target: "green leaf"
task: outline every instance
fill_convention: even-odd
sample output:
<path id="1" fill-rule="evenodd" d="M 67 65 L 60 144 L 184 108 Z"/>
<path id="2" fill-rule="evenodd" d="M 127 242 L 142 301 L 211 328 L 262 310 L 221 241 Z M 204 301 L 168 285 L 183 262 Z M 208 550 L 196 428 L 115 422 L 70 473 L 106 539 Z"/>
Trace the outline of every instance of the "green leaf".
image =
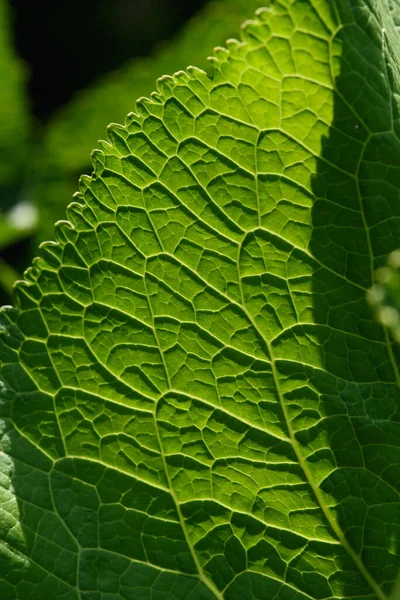
<path id="1" fill-rule="evenodd" d="M 8 5 L 7 0 L 0 0 L 0 183 L 1 203 L 3 208 L 5 203 L 4 186 L 15 183 L 21 172 L 26 155 L 29 126 L 29 120 L 24 89 L 25 79 L 25 70 L 19 58 L 15 57 L 11 35 Z"/>
<path id="2" fill-rule="evenodd" d="M 133 109 L 136 98 L 149 95 L 154 89 L 154 83 L 161 73 L 171 74 L 192 64 L 202 68 L 208 68 L 207 57 L 213 47 L 224 43 L 227 38 L 236 35 L 243 21 L 253 16 L 254 12 L 260 5 L 259 0 L 218 0 L 206 4 L 205 8 L 193 17 L 173 39 L 160 45 L 151 57 L 130 60 L 118 70 L 102 76 L 90 86 L 77 94 L 68 104 L 57 111 L 50 121 L 45 132 L 37 172 L 39 179 L 36 192 L 37 202 L 41 215 L 37 239 L 43 241 L 54 235 L 54 222 L 62 217 L 71 196 L 76 189 L 78 176 L 88 168 L 90 152 L 104 134 L 104 130 L 110 121 L 119 122 Z"/>
<path id="3" fill-rule="evenodd" d="M 384 265 L 387 254 L 399 246 L 399 201 L 400 149 L 398 33 L 384 0 L 284 0 L 270 3 L 242 32 L 242 39 L 216 51 L 210 76 L 195 67 L 158 81 L 158 92 L 138 104 L 123 126 L 110 126 L 107 140 L 93 155 L 94 175 L 82 178 L 79 193 L 56 231 L 57 243 L 46 244 L 15 295 L 17 308 L 2 311 L 1 357 L 3 434 L 2 550 L 3 598 L 7 600 L 61 599 L 66 600 L 311 600 L 394 600 L 400 563 L 400 425 L 398 347 L 375 319 L 365 299 L 376 269 Z"/>

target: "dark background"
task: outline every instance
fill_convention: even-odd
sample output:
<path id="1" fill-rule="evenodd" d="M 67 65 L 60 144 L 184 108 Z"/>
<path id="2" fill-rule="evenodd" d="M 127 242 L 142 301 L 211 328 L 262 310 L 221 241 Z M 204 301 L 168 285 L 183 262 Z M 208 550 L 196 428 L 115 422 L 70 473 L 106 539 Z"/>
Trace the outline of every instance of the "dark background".
<path id="1" fill-rule="evenodd" d="M 44 123 L 55 109 L 66 102 L 75 91 L 84 87 L 100 74 L 114 69 L 131 57 L 148 55 L 157 42 L 167 39 L 183 25 L 185 21 L 205 4 L 205 0 L 9 0 L 12 7 L 13 26 L 17 51 L 23 58 L 27 66 L 32 113 Z"/>

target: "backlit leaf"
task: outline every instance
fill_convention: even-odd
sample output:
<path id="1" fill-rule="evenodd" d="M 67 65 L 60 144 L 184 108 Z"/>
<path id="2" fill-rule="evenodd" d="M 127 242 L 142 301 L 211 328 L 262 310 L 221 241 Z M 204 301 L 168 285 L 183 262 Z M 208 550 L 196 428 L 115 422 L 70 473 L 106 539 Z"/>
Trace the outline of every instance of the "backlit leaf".
<path id="1" fill-rule="evenodd" d="M 384 0 L 282 0 L 271 2 L 242 30 L 242 39 L 216 50 L 211 75 L 194 68 L 160 79 L 151 100 L 142 100 L 123 126 L 110 126 L 107 139 L 93 155 L 94 175 L 82 178 L 78 196 L 57 228 L 57 243 L 46 244 L 15 295 L 16 307 L 2 312 L 1 362 L 4 429 L 1 506 L 3 599 L 8 600 L 58 599 L 69 600 L 342 600 L 393 599 L 400 562 L 400 424 L 398 347 L 375 319 L 365 297 L 375 272 L 399 244 L 400 123 L 399 118 L 399 36 Z"/>

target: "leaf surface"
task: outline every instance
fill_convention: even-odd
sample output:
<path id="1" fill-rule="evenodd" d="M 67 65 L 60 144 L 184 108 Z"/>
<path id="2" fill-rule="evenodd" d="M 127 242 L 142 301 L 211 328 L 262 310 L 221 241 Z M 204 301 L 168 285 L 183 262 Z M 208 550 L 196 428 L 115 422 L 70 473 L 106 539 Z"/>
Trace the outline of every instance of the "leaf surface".
<path id="1" fill-rule="evenodd" d="M 157 93 L 140 102 L 123 126 L 110 126 L 107 141 L 93 154 L 94 174 L 81 180 L 80 192 L 57 231 L 57 243 L 47 244 L 15 292 L 17 308 L 3 311 L 1 358 L 4 435 L 2 517 L 4 599 L 122 600 L 230 600 L 389 599 L 400 564 L 399 381 L 397 348 L 374 318 L 364 298 L 375 271 L 399 242 L 399 103 L 398 34 L 386 1 L 274 1 L 242 30 L 242 42 L 232 41 L 215 52 L 211 76 L 195 68 L 159 80 Z"/>

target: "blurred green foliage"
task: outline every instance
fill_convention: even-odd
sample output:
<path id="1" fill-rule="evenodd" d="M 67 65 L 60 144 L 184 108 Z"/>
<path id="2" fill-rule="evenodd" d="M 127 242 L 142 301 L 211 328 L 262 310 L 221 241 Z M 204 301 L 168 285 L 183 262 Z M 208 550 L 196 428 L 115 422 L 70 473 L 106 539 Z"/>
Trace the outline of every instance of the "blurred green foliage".
<path id="1" fill-rule="evenodd" d="M 369 292 L 369 299 L 370 303 L 375 310 L 378 318 L 386 327 L 390 329 L 395 339 L 400 340 L 400 249 L 389 255 L 387 265 L 377 270 L 376 275 L 376 282 Z"/>
<path id="2" fill-rule="evenodd" d="M 5 208 L 7 204 L 7 191 L 11 188 L 15 188 L 21 175 L 27 153 L 30 122 L 25 95 L 25 82 L 26 76 L 24 67 L 20 59 L 15 55 L 9 25 L 9 9 L 6 0 L 0 0 L 0 174 L 1 208 Z"/>
<path id="3" fill-rule="evenodd" d="M 27 174 L 29 170 L 29 163 L 30 139 L 32 127 L 26 94 L 26 70 L 24 64 L 16 54 L 11 33 L 9 7 L 6 0 L 0 0 L 0 252 L 11 247 L 23 238 L 33 233 L 36 224 L 35 211 L 24 196 Z M 0 301 L 9 301 L 13 284 L 18 275 L 14 267 L 0 257 Z"/>

